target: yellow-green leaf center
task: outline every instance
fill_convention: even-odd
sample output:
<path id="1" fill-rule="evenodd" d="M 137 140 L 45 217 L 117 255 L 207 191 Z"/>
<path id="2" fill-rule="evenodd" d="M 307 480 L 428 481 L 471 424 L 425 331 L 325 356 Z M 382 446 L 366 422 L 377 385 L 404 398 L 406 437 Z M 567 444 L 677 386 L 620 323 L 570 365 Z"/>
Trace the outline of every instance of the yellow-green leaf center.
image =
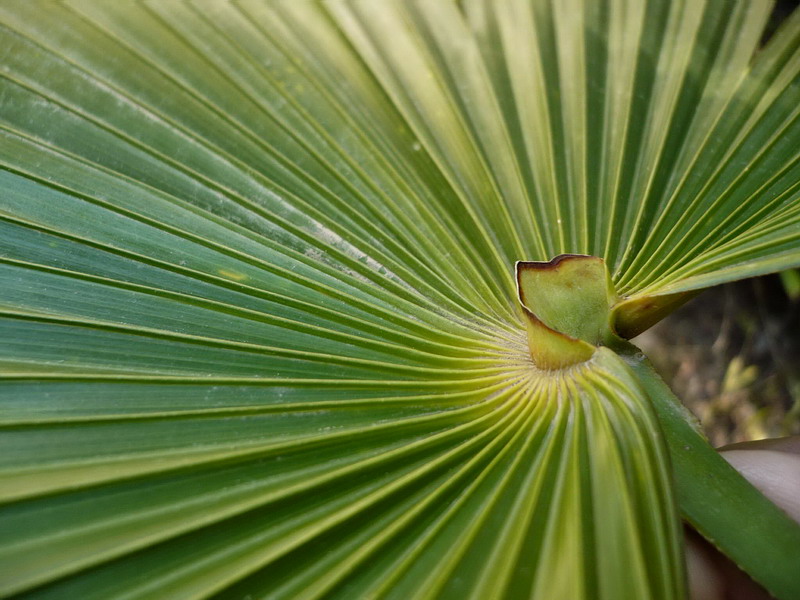
<path id="1" fill-rule="evenodd" d="M 531 357 L 539 368 L 551 370 L 564 368 L 588 360 L 593 354 L 597 346 L 610 344 L 617 338 L 611 326 L 610 316 L 617 297 L 603 258 L 580 255 L 560 255 L 548 262 L 517 262 L 516 270 L 519 298 L 525 316 Z"/>

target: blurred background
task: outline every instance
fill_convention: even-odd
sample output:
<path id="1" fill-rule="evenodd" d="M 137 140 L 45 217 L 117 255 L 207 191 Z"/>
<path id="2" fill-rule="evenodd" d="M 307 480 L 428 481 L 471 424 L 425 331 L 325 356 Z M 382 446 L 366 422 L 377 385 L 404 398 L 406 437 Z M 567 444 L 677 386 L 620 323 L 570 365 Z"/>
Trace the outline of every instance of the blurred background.
<path id="1" fill-rule="evenodd" d="M 633 341 L 640 346 L 675 392 L 699 419 L 712 444 L 718 446 L 736 442 L 800 434 L 800 269 L 733 283 L 706 291 Z"/>

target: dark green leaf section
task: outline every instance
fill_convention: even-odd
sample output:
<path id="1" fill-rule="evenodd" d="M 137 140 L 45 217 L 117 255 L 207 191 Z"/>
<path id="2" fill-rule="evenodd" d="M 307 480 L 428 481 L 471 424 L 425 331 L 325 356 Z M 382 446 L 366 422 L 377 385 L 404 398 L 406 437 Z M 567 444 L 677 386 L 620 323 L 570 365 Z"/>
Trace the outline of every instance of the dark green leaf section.
<path id="1" fill-rule="evenodd" d="M 0 4 L 0 518 L 1 593 L 60 598 L 330 597 L 612 599 L 681 597 L 683 578 L 665 454 L 644 392 L 626 366 L 606 348 L 573 369 L 543 374 L 530 363 L 513 277 L 514 262 L 571 253 L 603 257 L 621 294 L 633 298 L 681 292 L 798 263 L 798 15 L 752 60 L 769 7 L 761 2 L 570 2 L 520 1 L 143 2 L 11 0 Z"/>
<path id="2" fill-rule="evenodd" d="M 725 461 L 686 420 L 685 410 L 666 385 L 655 372 L 649 362 L 633 350 L 625 359 L 651 399 L 666 438 L 675 475 L 676 490 L 683 517 L 765 587 L 776 599 L 789 600 L 800 596 L 800 581 L 797 577 L 800 561 L 797 549 L 800 545 L 800 526 L 766 498 Z"/>
<path id="3" fill-rule="evenodd" d="M 500 382 L 463 395 L 366 397 L 360 402 L 334 399 L 348 392 L 346 384 L 323 396 L 319 387 L 306 390 L 249 382 L 160 382 L 102 375 L 83 381 L 25 376 L 3 387 L 3 395 L 28 408 L 26 423 L 5 425 L 3 477 L 9 483 L 2 512 L 4 592 L 33 589 L 36 598 L 190 597 L 261 595 L 276 597 L 457 597 L 618 598 L 627 596 L 671 599 L 681 595 L 680 545 L 665 454 L 650 407 L 625 365 L 605 348 L 591 363 L 557 375 L 538 374 L 522 359 Z M 138 403 L 138 413 L 99 416 L 103 408 Z M 70 419 L 55 421 L 45 413 L 51 397 Z M 77 416 L 82 397 L 102 409 Z M 247 407 L 229 405 L 234 397 Z"/>

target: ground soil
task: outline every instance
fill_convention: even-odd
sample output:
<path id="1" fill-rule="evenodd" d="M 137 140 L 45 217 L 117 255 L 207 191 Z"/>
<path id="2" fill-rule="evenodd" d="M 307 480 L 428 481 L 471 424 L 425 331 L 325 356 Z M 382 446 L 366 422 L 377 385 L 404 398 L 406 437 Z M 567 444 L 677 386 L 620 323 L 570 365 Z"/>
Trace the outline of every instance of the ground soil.
<path id="1" fill-rule="evenodd" d="M 718 446 L 736 442 L 800 434 L 800 296 L 780 277 L 775 275 L 733 283 L 706 291 L 633 341 L 642 348 L 677 394 L 700 420 L 712 444 Z"/>

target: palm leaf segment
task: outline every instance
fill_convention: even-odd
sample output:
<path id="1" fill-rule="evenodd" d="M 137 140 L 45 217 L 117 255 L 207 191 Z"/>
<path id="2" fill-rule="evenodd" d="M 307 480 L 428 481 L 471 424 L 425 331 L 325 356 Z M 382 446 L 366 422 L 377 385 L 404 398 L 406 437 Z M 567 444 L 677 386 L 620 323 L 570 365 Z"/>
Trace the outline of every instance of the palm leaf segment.
<path id="1" fill-rule="evenodd" d="M 770 8 L 762 2 L 435 2 L 65 3 L 3 2 L 2 25 L 0 263 L 2 447 L 2 590 L 48 597 L 359 597 L 675 598 L 683 592 L 680 550 L 664 450 L 646 395 L 627 366 L 603 347 L 586 363 L 548 373 L 533 368 L 514 284 L 513 263 L 573 253 L 604 257 L 617 291 L 633 303 L 800 264 L 800 85 L 800 20 L 796 15 L 753 60 Z"/>

